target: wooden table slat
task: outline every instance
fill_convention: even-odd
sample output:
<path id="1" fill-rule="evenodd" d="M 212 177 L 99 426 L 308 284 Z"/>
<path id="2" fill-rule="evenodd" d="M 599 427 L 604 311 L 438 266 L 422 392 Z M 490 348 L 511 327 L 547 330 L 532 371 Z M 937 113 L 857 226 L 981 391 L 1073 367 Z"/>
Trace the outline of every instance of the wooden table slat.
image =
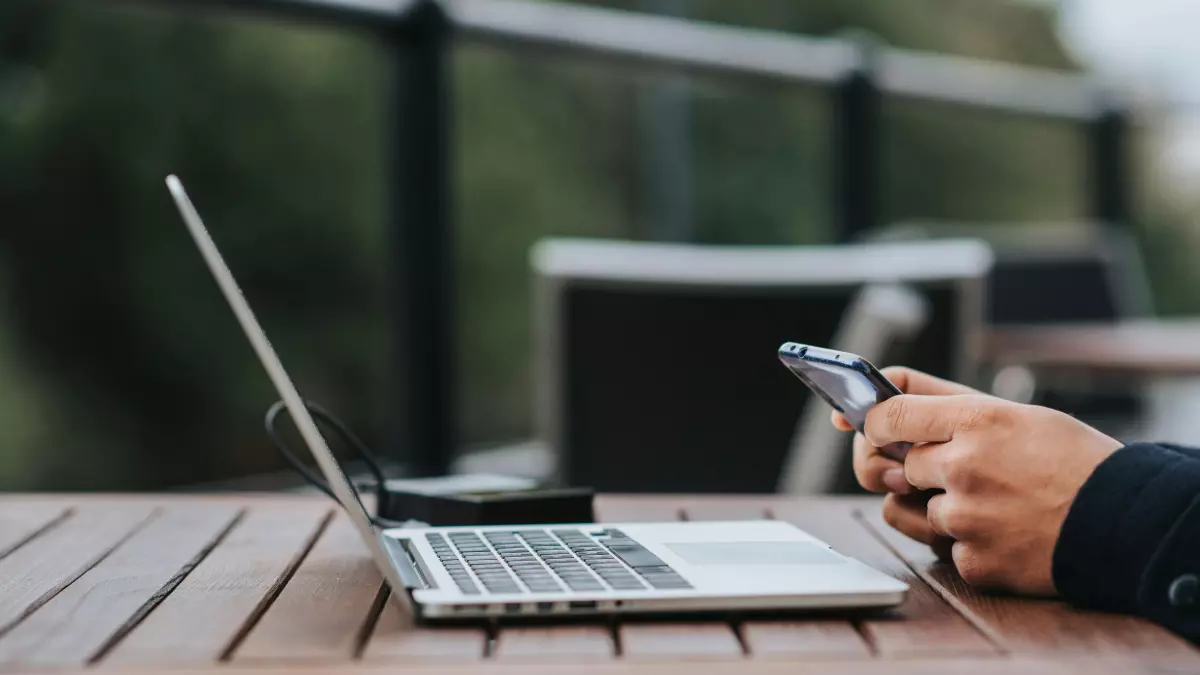
<path id="1" fill-rule="evenodd" d="M 104 665 L 131 665 L 180 666 L 214 662 L 221 659 L 252 626 L 257 614 L 269 603 L 308 549 L 331 512 L 329 503 L 311 500 L 288 506 L 264 506 L 252 508 L 216 548 L 177 586 L 173 592 L 102 660 Z"/>
<path id="2" fill-rule="evenodd" d="M 796 525 L 822 540 L 839 552 L 858 560 L 909 584 L 910 588 L 906 601 L 887 616 L 862 620 L 859 625 L 878 653 L 885 658 L 974 654 L 995 654 L 999 649 L 943 599 L 941 595 L 873 535 L 856 516 L 857 507 L 853 501 L 830 502 L 815 501 L 807 503 L 799 502 L 777 508 L 774 515 Z"/>
<path id="3" fill-rule="evenodd" d="M 710 659 L 740 659 L 746 656 L 737 635 L 728 624 L 697 621 L 680 621 L 676 622 L 626 622 L 621 625 L 620 635 L 622 654 L 626 659 L 664 659 L 684 661 Z"/>
<path id="4" fill-rule="evenodd" d="M 0 561 L 0 635 L 4 634 L 26 615 L 32 612 L 86 572 L 147 521 L 154 512 L 152 504 L 136 505 L 117 504 L 91 508 L 73 513 L 64 521 L 19 548 Z"/>
<path id="5" fill-rule="evenodd" d="M 850 621 L 834 619 L 779 620 L 756 619 L 742 623 L 741 631 L 749 653 L 756 659 L 777 659 L 782 658 L 812 660 L 831 658 L 870 658 L 872 654 L 869 646 Z"/>
<path id="6" fill-rule="evenodd" d="M 282 675 L 341 673 L 363 675 L 469 675 L 480 673 L 491 675 L 731 675 L 894 675 L 1194 675 L 1195 670 L 1138 668 L 1135 664 L 1094 659 L 1014 658 L 975 657 L 967 658 L 907 659 L 888 662 L 873 661 L 821 660 L 809 662 L 783 661 L 683 661 L 679 662 L 614 660 L 603 662 L 584 662 L 568 665 L 551 661 L 482 662 L 475 664 L 432 662 L 353 664 L 299 669 L 295 666 L 273 665 L 200 667 L 173 669 L 166 671 L 130 670 L 136 675 L 164 672 L 173 675 Z M 101 669 L 78 671 L 80 675 L 113 671 Z"/>
<path id="7" fill-rule="evenodd" d="M 1082 612 L 1058 601 L 1029 599 L 981 592 L 963 582 L 951 565 L 940 563 L 928 547 L 910 539 L 885 524 L 877 504 L 863 507 L 862 518 L 930 584 L 962 607 L 964 612 L 1009 651 L 1020 653 L 1051 653 L 1057 656 L 1133 656 L 1157 662 L 1173 662 L 1181 659 L 1190 663 L 1200 654 L 1194 647 L 1178 637 L 1146 621 L 1130 616 Z"/>
<path id="8" fill-rule="evenodd" d="M 0 638 L 0 664 L 29 667 L 52 667 L 81 666 L 100 651 L 128 622 L 152 608 L 207 551 L 228 528 L 240 512 L 233 505 L 208 505 L 203 507 L 169 506 L 101 561 Z"/>
<path id="9" fill-rule="evenodd" d="M 28 506 L 17 510 L 0 508 L 0 560 L 21 546 L 60 522 L 70 514 L 68 508 L 60 504 L 48 503 Z"/>
<path id="10" fill-rule="evenodd" d="M 365 626 L 374 622 L 378 607 L 377 600 L 383 581 L 357 531 L 343 512 L 339 511 L 293 575 L 290 581 L 234 653 L 231 660 L 331 661 L 350 659 L 358 651 Z"/>
<path id="11" fill-rule="evenodd" d="M 606 660 L 614 657 L 616 652 L 613 631 L 608 626 L 596 625 L 567 625 L 563 626 L 506 627 L 499 631 L 491 652 L 491 658 L 503 661 L 516 660 L 531 661 L 564 661 L 568 662 Z"/>
<path id="12" fill-rule="evenodd" d="M 432 661 L 477 661 L 483 659 L 488 648 L 488 633 L 481 627 L 470 626 L 456 627 L 422 628 L 415 626 L 411 617 L 402 610 L 395 601 L 388 599 L 382 610 L 370 638 L 365 647 L 362 658 L 366 662 L 392 662 L 405 664 Z"/>

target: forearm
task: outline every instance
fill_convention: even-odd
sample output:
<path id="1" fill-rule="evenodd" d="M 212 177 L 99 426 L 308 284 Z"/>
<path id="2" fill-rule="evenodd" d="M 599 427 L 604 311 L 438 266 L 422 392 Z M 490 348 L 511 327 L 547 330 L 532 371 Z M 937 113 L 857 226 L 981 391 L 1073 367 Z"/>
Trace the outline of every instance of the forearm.
<path id="1" fill-rule="evenodd" d="M 1200 451 L 1168 445 L 1136 444 L 1122 448 L 1102 463 L 1083 486 L 1068 514 L 1055 550 L 1053 575 L 1056 587 L 1066 599 L 1084 606 L 1113 611 L 1137 613 L 1159 623 L 1194 642 L 1200 643 Z"/>

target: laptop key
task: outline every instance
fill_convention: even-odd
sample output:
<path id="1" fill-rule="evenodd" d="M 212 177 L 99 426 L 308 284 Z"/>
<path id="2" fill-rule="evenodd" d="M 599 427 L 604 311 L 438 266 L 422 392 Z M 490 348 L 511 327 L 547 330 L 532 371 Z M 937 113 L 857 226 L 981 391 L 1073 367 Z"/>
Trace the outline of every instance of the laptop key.
<path id="1" fill-rule="evenodd" d="M 641 567 L 660 567 L 665 566 L 664 562 L 654 554 L 644 547 L 635 543 L 607 544 L 610 551 L 619 557 L 624 562 L 635 569 Z"/>
<path id="2" fill-rule="evenodd" d="M 576 565 L 570 565 L 568 566 L 552 566 L 551 570 L 560 575 L 575 575 L 592 576 L 591 572 L 582 566 Z"/>
<path id="3" fill-rule="evenodd" d="M 636 584 L 640 587 L 642 585 L 641 581 L 631 577 L 600 577 L 608 584 Z"/>
<path id="4" fill-rule="evenodd" d="M 517 574 L 518 578 L 524 582 L 529 583 L 552 582 L 554 581 L 553 577 L 546 575 L 525 575 Z"/>

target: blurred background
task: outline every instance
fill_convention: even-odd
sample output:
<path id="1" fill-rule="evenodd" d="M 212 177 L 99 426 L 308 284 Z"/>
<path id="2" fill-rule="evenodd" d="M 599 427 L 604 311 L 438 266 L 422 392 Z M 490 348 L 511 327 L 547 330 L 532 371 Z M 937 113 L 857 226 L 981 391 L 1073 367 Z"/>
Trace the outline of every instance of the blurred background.
<path id="1" fill-rule="evenodd" d="M 1200 313 L 1200 181 L 1200 127 L 1191 120 L 1200 95 L 1200 49 L 1186 31 L 1200 16 L 1187 0 L 822 0 L 748 3 L 735 0 L 609 0 L 602 2 L 448 3 L 449 35 L 437 32 L 438 9 L 419 3 L 410 26 L 379 18 L 395 3 L 329 1 L 331 11 L 287 8 L 307 3 L 7 0 L 0 5 L 0 489 L 133 490 L 220 484 L 279 471 L 282 465 L 261 430 L 261 416 L 275 396 L 178 219 L 161 179 L 179 173 L 289 367 L 309 397 L 328 406 L 405 472 L 413 455 L 453 457 L 537 439 L 538 317 L 529 250 L 547 236 L 789 249 L 862 239 L 877 229 L 907 223 L 967 234 L 982 223 L 1033 236 L 1045 225 L 1108 218 L 1139 260 L 1155 317 Z M 742 39 L 731 43 L 657 43 L 719 62 L 702 68 L 645 67 L 638 58 L 564 46 L 562 36 L 513 38 L 540 8 L 597 11 L 570 15 L 563 34 L 637 40 L 640 33 L 615 30 L 603 21 L 666 17 Z M 869 79 L 872 59 L 888 53 L 952 59 L 921 70 L 918 85 L 937 92 L 942 64 L 964 65 L 965 81 L 1004 94 L 1006 82 L 1033 82 L 1046 100 L 1010 91 L 1008 106 L 881 94 Z M 747 72 L 734 47 L 766 37 L 801 46 L 840 45 L 863 62 L 825 83 L 815 63 L 812 82 Z M 873 155 L 864 169 L 843 156 L 855 148 Z M 404 50 L 432 39 L 440 40 L 426 58 Z M 422 315 L 445 323 L 441 328 L 412 325 Z M 853 120 L 858 95 L 871 121 Z M 1103 214 L 1105 185 L 1119 192 Z M 453 29 L 461 10 L 472 26 Z M 857 174 L 867 189 L 846 191 Z M 446 378 L 434 392 L 420 383 Z"/>

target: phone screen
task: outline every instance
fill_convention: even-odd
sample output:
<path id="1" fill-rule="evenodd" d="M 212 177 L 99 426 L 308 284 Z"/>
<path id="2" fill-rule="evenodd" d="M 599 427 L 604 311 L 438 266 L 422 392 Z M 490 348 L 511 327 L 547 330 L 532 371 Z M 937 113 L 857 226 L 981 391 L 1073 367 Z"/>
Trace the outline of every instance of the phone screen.
<path id="1" fill-rule="evenodd" d="M 873 406 L 891 396 L 890 392 L 883 391 L 870 381 L 866 375 L 851 368 L 815 361 L 805 361 L 804 373 L 815 389 L 828 402 L 841 412 L 855 429 L 862 430 L 867 413 Z"/>
<path id="2" fill-rule="evenodd" d="M 788 368 L 816 394 L 834 408 L 843 414 L 852 427 L 861 432 L 864 428 L 868 411 L 879 403 L 901 392 L 871 365 L 857 355 L 790 343 L 786 343 L 780 350 L 780 358 Z M 912 444 L 897 443 L 880 450 L 887 455 L 902 462 Z"/>

